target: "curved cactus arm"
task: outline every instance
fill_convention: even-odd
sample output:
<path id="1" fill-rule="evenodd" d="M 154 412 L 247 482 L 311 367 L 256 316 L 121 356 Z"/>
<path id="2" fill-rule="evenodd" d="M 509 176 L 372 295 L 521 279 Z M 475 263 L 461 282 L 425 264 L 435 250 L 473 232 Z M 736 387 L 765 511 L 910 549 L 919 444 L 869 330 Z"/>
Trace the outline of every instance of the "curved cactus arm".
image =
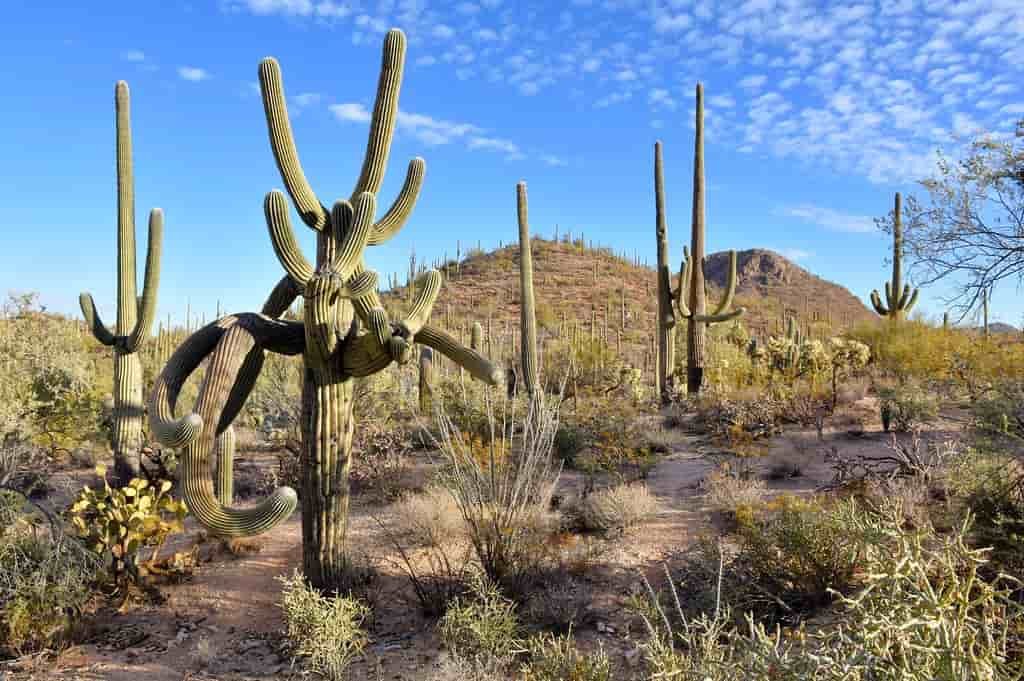
<path id="1" fill-rule="evenodd" d="M 698 315 L 691 317 L 697 322 L 701 322 L 709 324 L 718 323 L 731 320 L 740 316 L 746 312 L 746 307 L 740 307 L 731 311 L 718 314 L 704 315 Z"/>
<path id="2" fill-rule="evenodd" d="M 871 302 L 876 312 L 882 316 L 888 316 L 890 313 L 890 309 L 883 305 L 881 301 L 880 296 L 877 290 L 873 290 L 870 295 Z"/>
<path id="3" fill-rule="evenodd" d="M 421 189 L 425 173 L 425 162 L 422 158 L 416 157 L 409 164 L 405 180 L 401 189 L 393 204 L 381 219 L 375 223 L 368 244 L 374 246 L 382 244 L 399 232 L 414 209 Z"/>
<path id="4" fill-rule="evenodd" d="M 910 297 L 910 298 L 902 308 L 904 314 L 908 314 L 912 309 L 916 303 L 918 298 L 919 289 L 914 289 Z"/>
<path id="5" fill-rule="evenodd" d="M 259 63 L 259 81 L 266 117 L 272 151 L 281 176 L 296 208 L 305 224 L 314 230 L 321 231 L 328 223 L 328 212 L 315 195 L 303 172 L 294 141 L 287 110 L 279 62 L 268 56 Z"/>
<path id="6" fill-rule="evenodd" d="M 219 502 L 225 506 L 233 505 L 233 480 L 234 458 L 236 438 L 233 426 L 228 426 L 215 440 L 213 453 L 216 464 L 216 473 L 217 477 L 216 494 Z"/>
<path id="7" fill-rule="evenodd" d="M 368 192 L 375 195 L 379 192 L 385 173 L 398 112 L 398 101 L 403 74 L 406 49 L 406 37 L 399 29 L 390 29 L 386 35 L 383 47 L 382 61 L 376 97 L 371 119 L 367 145 L 360 176 L 351 195 L 353 199 L 363 192 Z"/>
<path id="8" fill-rule="evenodd" d="M 86 292 L 82 292 L 79 297 L 80 306 L 85 320 L 97 340 L 105 346 L 113 346 L 116 341 L 116 337 L 102 321 L 97 310 L 92 295 Z"/>
<path id="9" fill-rule="evenodd" d="M 899 296 L 899 292 L 894 290 L 891 282 L 886 282 L 885 284 L 886 304 L 890 310 L 898 309 Z"/>
<path id="10" fill-rule="evenodd" d="M 264 304 L 261 310 L 262 314 L 272 318 L 277 318 L 284 314 L 301 293 L 301 287 L 291 276 L 286 274 L 278 282 L 272 290 Z"/>
<path id="11" fill-rule="evenodd" d="M 341 237 L 332 261 L 328 265 L 329 271 L 343 281 L 352 276 L 360 265 L 363 253 L 373 228 L 373 220 L 376 209 L 375 196 L 367 191 L 359 194 L 351 205 L 345 201 L 337 201 L 332 209 L 332 223 L 337 226 L 348 225 Z"/>
<path id="12" fill-rule="evenodd" d="M 143 290 L 138 307 L 138 318 L 135 326 L 125 342 L 126 352 L 135 352 L 143 340 L 149 336 L 156 315 L 157 295 L 160 272 L 163 229 L 163 213 L 161 209 L 156 208 L 150 211 L 148 227 L 148 235 L 147 252 Z"/>
<path id="13" fill-rule="evenodd" d="M 504 377 L 501 368 L 489 361 L 477 352 L 460 344 L 456 339 L 445 332 L 428 324 L 423 326 L 409 342 L 418 343 L 438 351 L 466 370 L 474 377 L 490 385 L 499 385 Z M 383 370 L 393 361 L 389 351 L 370 333 L 357 338 L 349 344 L 343 354 L 342 369 L 346 374 L 356 377 L 368 376 Z M 391 336 L 392 339 L 404 340 L 397 336 Z"/>
<path id="14" fill-rule="evenodd" d="M 377 291 L 379 283 L 379 276 L 375 271 L 369 270 L 364 270 L 363 272 L 350 278 L 346 286 L 346 297 L 354 299 L 368 296 Z"/>
<path id="15" fill-rule="evenodd" d="M 729 250 L 729 272 L 727 276 L 726 289 L 724 296 L 712 316 L 725 314 L 733 302 L 737 285 L 737 254 L 735 250 Z"/>
<path id="16" fill-rule="evenodd" d="M 283 194 L 279 191 L 273 190 L 266 195 L 264 205 L 265 216 L 272 244 L 279 261 L 289 277 L 302 287 L 313 277 L 313 268 L 303 254 L 297 241 L 288 216 L 288 207 Z"/>
<path id="17" fill-rule="evenodd" d="M 686 302 L 688 295 L 691 273 L 691 260 L 688 248 L 684 246 L 683 253 L 684 251 L 683 259 L 680 266 L 680 280 L 674 298 L 677 310 L 682 318 L 689 318 L 691 313 Z"/>
<path id="18" fill-rule="evenodd" d="M 420 281 L 422 285 L 419 290 L 409 313 L 403 321 L 399 322 L 399 326 L 410 338 L 414 336 L 425 326 L 428 321 L 442 285 L 442 278 L 438 270 L 430 270 L 422 276 Z"/>
<path id="19" fill-rule="evenodd" d="M 658 268 L 659 286 L 659 290 L 669 291 L 670 300 L 675 298 L 671 291 L 671 275 L 667 265 Z M 672 306 L 670 302 L 665 311 L 665 317 L 661 323 L 667 328 L 671 328 L 675 326 L 676 321 L 675 316 L 672 311 Z"/>

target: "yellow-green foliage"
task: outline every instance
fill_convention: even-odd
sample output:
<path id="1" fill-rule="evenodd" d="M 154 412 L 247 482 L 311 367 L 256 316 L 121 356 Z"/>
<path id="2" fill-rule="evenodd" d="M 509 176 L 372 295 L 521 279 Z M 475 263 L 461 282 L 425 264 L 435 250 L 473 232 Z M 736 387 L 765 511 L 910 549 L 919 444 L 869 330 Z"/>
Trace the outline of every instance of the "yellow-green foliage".
<path id="1" fill-rule="evenodd" d="M 522 667 L 522 681 L 611 681 L 613 677 L 609 658 L 602 648 L 592 652 L 583 652 L 576 647 L 571 635 L 556 636 L 550 633 L 533 636 L 526 642 L 530 661 Z"/>
<path id="2" fill-rule="evenodd" d="M 515 603 L 503 596 L 497 586 L 482 577 L 474 581 L 472 594 L 468 597 L 456 597 L 438 624 L 441 640 L 454 655 L 465 658 L 479 658 L 495 660 L 506 660 L 522 650 L 521 627 L 516 611 Z"/>
<path id="3" fill-rule="evenodd" d="M 115 584 L 122 585 L 126 579 L 137 583 L 149 573 L 144 563 L 139 562 L 139 553 L 145 546 L 154 548 L 150 561 L 155 560 L 160 548 L 171 533 L 182 531 L 187 509 L 184 502 L 174 500 L 169 493 L 173 483 L 165 480 L 152 487 L 146 480 L 133 479 L 123 488 L 111 488 L 106 478 L 106 467 L 101 465 L 95 470 L 103 481 L 103 489 L 84 488 L 69 509 L 71 523 L 78 535 L 92 551 L 109 562 L 110 575 Z"/>
<path id="4" fill-rule="evenodd" d="M 308 668 L 332 681 L 339 681 L 346 678 L 346 671 L 350 663 L 364 648 L 368 640 L 362 626 L 371 613 L 366 605 L 351 597 L 327 597 L 311 587 L 299 572 L 295 571 L 290 578 L 278 577 L 283 586 L 281 605 L 285 620 L 288 643 L 293 656 L 304 661 Z"/>

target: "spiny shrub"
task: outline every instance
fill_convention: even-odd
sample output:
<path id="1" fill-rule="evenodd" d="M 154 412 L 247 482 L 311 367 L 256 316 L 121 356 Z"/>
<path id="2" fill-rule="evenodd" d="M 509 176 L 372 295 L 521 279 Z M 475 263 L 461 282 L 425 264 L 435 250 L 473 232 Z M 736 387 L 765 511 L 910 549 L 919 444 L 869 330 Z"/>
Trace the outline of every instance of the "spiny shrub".
<path id="1" fill-rule="evenodd" d="M 594 652 L 579 651 L 570 635 L 558 636 L 547 633 L 531 637 L 527 642 L 529 661 L 522 668 L 522 681 L 611 681 L 613 677 L 609 658 L 602 648 Z"/>
<path id="2" fill-rule="evenodd" d="M 361 653 L 367 642 L 367 637 L 362 625 L 371 613 L 366 605 L 351 597 L 327 597 L 312 588 L 298 571 L 294 571 L 291 577 L 278 576 L 278 580 L 283 584 L 281 606 L 284 616 L 288 646 L 293 657 L 302 660 L 311 671 L 322 675 L 331 681 L 338 681 L 346 677 L 346 671 L 352 661 Z"/>
<path id="3" fill-rule="evenodd" d="M 618 485 L 593 492 L 575 502 L 568 511 L 568 515 L 579 529 L 606 533 L 627 531 L 636 527 L 654 515 L 657 511 L 658 506 L 656 498 L 650 493 L 646 485 L 634 483 Z"/>
<path id="4" fill-rule="evenodd" d="M 515 603 L 505 597 L 495 584 L 482 577 L 478 577 L 472 586 L 472 592 L 469 596 L 459 597 L 452 603 L 438 625 L 442 642 L 456 656 L 469 659 L 494 660 L 508 660 L 522 652 L 521 626 L 515 611 Z"/>

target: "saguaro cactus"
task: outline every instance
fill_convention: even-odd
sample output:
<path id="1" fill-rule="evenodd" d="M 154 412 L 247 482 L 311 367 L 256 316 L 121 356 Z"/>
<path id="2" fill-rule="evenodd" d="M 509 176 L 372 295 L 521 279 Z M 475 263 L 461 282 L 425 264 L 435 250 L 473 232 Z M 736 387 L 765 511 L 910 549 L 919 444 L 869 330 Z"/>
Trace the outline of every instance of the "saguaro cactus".
<path id="1" fill-rule="evenodd" d="M 657 263 L 658 271 L 657 294 L 657 383 L 662 403 L 668 403 L 671 399 L 673 384 L 675 347 L 673 330 L 676 324 L 673 308 L 674 295 L 679 291 L 672 292 L 669 265 L 669 251 L 665 210 L 663 165 L 661 141 L 655 142 L 655 184 Z"/>
<path id="2" fill-rule="evenodd" d="M 116 149 L 118 222 L 117 234 L 118 281 L 116 326 L 113 333 L 102 323 L 91 294 L 80 293 L 80 306 L 86 322 L 99 342 L 114 349 L 114 409 L 111 441 L 117 477 L 122 484 L 140 475 L 139 453 L 141 448 L 143 416 L 142 373 L 138 351 L 141 344 L 148 338 L 155 315 L 159 280 L 163 223 L 163 214 L 160 208 L 152 209 L 149 216 L 147 253 L 142 297 L 136 297 L 136 255 L 133 174 L 129 90 L 126 82 L 120 80 L 115 87 Z"/>
<path id="3" fill-rule="evenodd" d="M 741 307 L 731 310 L 737 283 L 737 259 L 735 250 L 729 250 L 730 266 L 724 295 L 712 314 L 707 314 L 706 307 L 707 300 L 704 269 L 705 225 L 705 194 L 703 128 L 703 88 L 699 82 L 696 86 L 696 104 L 694 170 L 691 245 L 689 251 L 685 248 L 677 292 L 673 295 L 679 315 L 687 320 L 687 389 L 690 394 L 698 393 L 704 381 L 704 362 L 707 325 L 733 319 L 745 313 L 745 308 Z M 660 275 L 663 280 L 668 280 L 667 266 Z"/>
<path id="4" fill-rule="evenodd" d="M 526 182 L 518 182 L 517 187 L 517 207 L 520 249 L 520 275 L 521 297 L 520 311 L 521 331 L 521 346 L 520 350 L 523 382 L 530 396 L 535 393 L 539 377 L 537 361 L 537 340 L 532 261 L 532 251 L 529 232 Z"/>
<path id="5" fill-rule="evenodd" d="M 389 210 L 375 222 L 376 195 L 382 183 L 394 129 L 406 47 L 405 34 L 393 28 L 385 38 L 381 71 L 362 171 L 349 200 L 338 200 L 329 211 L 318 199 L 304 176 L 291 132 L 279 67 L 272 57 L 260 62 L 259 77 L 272 149 L 288 193 L 306 225 L 317 233 L 317 259 L 312 265 L 301 252 L 291 226 L 284 194 L 275 190 L 266 195 L 264 209 L 274 250 L 286 273 L 264 308 L 264 314 L 246 313 L 228 315 L 196 332 L 178 348 L 158 379 L 151 398 L 151 424 L 162 440 L 183 447 L 184 500 L 202 524 L 221 537 L 260 534 L 288 516 L 296 505 L 296 491 L 283 486 L 254 509 L 225 508 L 214 497 L 208 462 L 215 436 L 237 416 L 253 386 L 266 351 L 302 355 L 305 368 L 302 403 L 302 525 L 304 573 L 314 586 L 328 590 L 341 588 L 345 577 L 350 458 L 352 453 L 354 380 L 383 370 L 393 362 L 408 362 L 414 342 L 435 349 L 486 383 L 498 384 L 502 373 L 479 354 L 461 346 L 452 336 L 426 323 L 442 282 L 438 271 L 426 272 L 407 318 L 390 323 L 377 292 L 377 274 L 364 268 L 364 248 L 379 244 L 397 234 L 413 210 L 424 175 L 424 162 L 417 158 L 410 163 L 402 189 Z M 210 360 L 194 413 L 175 420 L 174 409 L 182 383 L 207 356 Z M 275 320 L 300 292 L 304 299 L 302 321 Z"/>
<path id="6" fill-rule="evenodd" d="M 419 407 L 420 413 L 430 415 L 432 404 L 432 388 L 434 381 L 434 373 L 433 354 L 430 348 L 426 347 L 421 349 L 419 360 L 419 383 L 418 387 Z"/>
<path id="7" fill-rule="evenodd" d="M 990 338 L 989 325 L 989 311 L 987 290 L 983 289 L 982 292 L 982 302 L 983 324 L 983 332 L 986 339 Z"/>
<path id="8" fill-rule="evenodd" d="M 905 318 L 917 301 L 919 291 L 916 288 L 912 290 L 909 284 L 903 285 L 901 293 L 902 273 L 902 251 L 903 245 L 901 215 L 901 194 L 896 192 L 894 202 L 893 225 L 893 259 L 892 280 L 885 283 L 886 305 L 882 304 L 877 290 L 873 290 L 870 297 L 872 304 L 879 315 L 897 321 Z"/>

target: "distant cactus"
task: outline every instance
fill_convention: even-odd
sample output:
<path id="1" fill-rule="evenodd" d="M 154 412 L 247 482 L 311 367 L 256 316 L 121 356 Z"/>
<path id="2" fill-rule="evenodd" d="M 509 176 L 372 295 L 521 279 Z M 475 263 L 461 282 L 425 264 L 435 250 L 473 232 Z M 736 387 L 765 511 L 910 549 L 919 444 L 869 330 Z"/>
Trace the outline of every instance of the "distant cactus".
<path id="1" fill-rule="evenodd" d="M 143 406 L 141 364 L 137 352 L 141 344 L 148 339 L 155 316 L 161 259 L 163 215 L 159 208 L 153 208 L 149 217 L 147 254 L 142 297 L 136 297 L 136 255 L 133 174 L 129 91 L 127 83 L 120 81 L 115 86 L 118 229 L 118 282 L 116 326 L 113 333 L 102 323 L 91 294 L 82 292 L 79 299 L 82 313 L 94 336 L 101 344 L 114 348 L 114 406 L 111 445 L 113 450 L 116 476 L 121 485 L 141 475 L 139 457 L 142 444 Z"/>
<path id="2" fill-rule="evenodd" d="M 679 315 L 688 320 L 687 333 L 687 391 L 691 394 L 697 394 L 704 382 L 704 362 L 707 325 L 736 318 L 745 312 L 745 308 L 740 307 L 730 311 L 737 283 L 737 259 L 735 250 L 729 250 L 730 266 L 724 295 L 712 314 L 706 314 L 706 286 L 704 270 L 705 222 L 705 196 L 703 122 L 703 89 L 699 82 L 696 87 L 696 103 L 693 204 L 690 251 L 685 250 L 677 292 L 673 295 Z M 667 266 L 663 268 L 659 264 L 659 287 L 669 288 L 669 274 Z M 660 142 L 656 146 L 656 187 L 662 184 L 660 173 Z M 663 200 L 660 219 L 664 219 Z M 663 197 L 663 189 L 658 188 L 657 193 Z M 663 317 L 662 324 L 668 320 Z"/>
<path id="3" fill-rule="evenodd" d="M 441 274 L 432 270 L 423 275 L 407 318 L 390 322 L 377 293 L 378 276 L 364 267 L 365 247 L 384 243 L 401 229 L 415 206 L 426 167 L 421 159 L 412 160 L 397 199 L 381 218 L 375 221 L 376 197 L 382 184 L 397 115 L 406 44 L 404 33 L 391 29 L 385 38 L 381 71 L 362 171 L 349 200 L 338 200 L 329 211 L 317 198 L 302 172 L 289 121 L 279 66 L 271 57 L 260 62 L 259 77 L 272 151 L 287 190 L 304 223 L 318 234 L 315 265 L 304 257 L 292 229 L 285 195 L 275 190 L 266 195 L 264 210 L 274 250 L 287 275 L 276 285 L 261 313 L 230 314 L 198 330 L 177 349 L 158 378 L 150 399 L 150 424 L 162 443 L 182 449 L 182 481 L 185 502 L 198 521 L 213 533 L 225 537 L 261 534 L 291 514 L 297 503 L 295 490 L 283 486 L 254 508 L 224 507 L 215 496 L 208 463 L 216 436 L 236 418 L 255 383 L 266 352 L 302 356 L 305 368 L 302 407 L 302 505 L 303 568 L 306 577 L 316 589 L 342 589 L 349 559 L 346 538 L 353 428 L 354 381 L 411 359 L 413 344 L 431 347 L 490 385 L 502 382 L 502 372 L 477 353 L 461 346 L 452 336 L 427 323 L 441 285 Z M 173 412 L 183 383 L 204 360 L 209 360 L 194 412 L 176 420 Z M 277 319 L 301 293 L 303 297 L 302 321 Z"/>
<path id="4" fill-rule="evenodd" d="M 901 293 L 902 273 L 902 255 L 903 243 L 901 217 L 901 195 L 897 191 L 894 201 L 893 224 L 893 261 L 892 280 L 885 283 L 886 305 L 882 304 L 877 290 L 873 290 L 871 294 L 871 302 L 878 314 L 896 321 L 903 319 L 909 314 L 917 300 L 919 292 L 916 288 L 912 290 L 909 284 L 904 285 Z"/>
<path id="5" fill-rule="evenodd" d="M 989 311 L 987 290 L 982 289 L 982 294 L 983 329 L 984 336 L 987 340 L 990 334 L 989 327 Z"/>
<path id="6" fill-rule="evenodd" d="M 421 414 L 429 415 L 431 413 L 433 393 L 434 375 L 433 352 L 428 346 L 421 349 L 419 361 L 419 409 Z"/>
<path id="7" fill-rule="evenodd" d="M 471 329 L 471 333 L 470 348 L 475 351 L 479 352 L 482 346 L 482 342 L 483 330 L 481 324 L 478 322 L 473 322 Z"/>
<path id="8" fill-rule="evenodd" d="M 529 233 L 526 182 L 518 182 L 517 187 L 517 209 L 520 250 L 520 276 L 521 298 L 520 312 L 521 326 L 521 346 L 520 351 L 523 382 L 528 393 L 532 395 L 536 392 L 538 379 L 536 318 L 533 280 L 532 251 Z"/>

